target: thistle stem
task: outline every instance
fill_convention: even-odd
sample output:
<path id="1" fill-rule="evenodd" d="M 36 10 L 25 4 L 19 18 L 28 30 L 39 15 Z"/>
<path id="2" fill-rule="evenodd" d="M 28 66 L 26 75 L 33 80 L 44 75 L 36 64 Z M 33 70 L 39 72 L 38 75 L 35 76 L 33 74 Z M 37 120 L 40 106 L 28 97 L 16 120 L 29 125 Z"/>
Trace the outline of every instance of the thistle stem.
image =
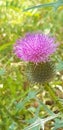
<path id="1" fill-rule="evenodd" d="M 54 90 L 52 89 L 54 88 L 50 88 L 52 87 L 48 84 L 46 84 L 45 87 L 48 91 L 51 97 L 54 101 L 61 112 L 63 112 L 63 106 L 58 99 L 58 97 L 56 95 Z"/>

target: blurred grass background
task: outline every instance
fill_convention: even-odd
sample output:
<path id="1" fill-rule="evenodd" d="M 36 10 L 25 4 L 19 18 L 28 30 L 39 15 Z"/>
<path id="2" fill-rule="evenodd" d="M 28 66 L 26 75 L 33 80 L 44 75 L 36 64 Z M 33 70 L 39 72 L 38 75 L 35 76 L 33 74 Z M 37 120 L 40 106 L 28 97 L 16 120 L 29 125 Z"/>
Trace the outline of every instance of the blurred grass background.
<path id="1" fill-rule="evenodd" d="M 24 66 L 22 60 L 21 62 L 18 58 L 17 59 L 13 53 L 13 45 L 16 41 L 19 38 L 24 35 L 28 32 L 38 31 L 42 31 L 46 33 L 51 33 L 51 35 L 55 36 L 59 42 L 60 44 L 59 49 L 57 53 L 54 57 L 55 62 L 59 61 L 59 62 L 63 60 L 63 8 L 62 6 L 57 9 L 56 11 L 51 7 L 36 9 L 28 11 L 22 11 L 25 9 L 32 6 L 50 2 L 55 2 L 56 0 L 32 0 L 31 1 L 27 0 L 26 1 L 22 0 L 0 0 L 0 130 L 21 130 L 28 124 L 24 121 L 25 119 L 27 120 L 33 117 L 37 112 L 38 106 L 41 110 L 43 109 L 41 105 L 38 105 L 39 103 L 34 99 L 36 95 L 35 96 L 34 90 L 35 90 L 37 86 L 31 87 L 32 85 L 29 84 L 23 73 L 24 69 Z M 63 72 L 62 70 L 53 82 L 52 81 L 52 86 L 63 86 Z M 39 96 L 41 100 L 45 100 L 49 98 L 48 93 L 46 97 L 46 91 L 45 94 Z M 63 98 L 62 92 L 60 90 L 56 90 L 57 94 L 60 98 Z M 30 93 L 31 98 L 30 99 L 28 99 L 28 95 L 31 91 L 32 95 Z M 51 109 L 55 110 L 52 103 L 50 106 Z M 40 116 L 44 116 L 44 114 L 38 111 L 38 112 Z M 25 99 L 27 99 L 22 105 L 21 101 Z M 46 130 L 51 129 L 49 126 L 48 127 Z"/>

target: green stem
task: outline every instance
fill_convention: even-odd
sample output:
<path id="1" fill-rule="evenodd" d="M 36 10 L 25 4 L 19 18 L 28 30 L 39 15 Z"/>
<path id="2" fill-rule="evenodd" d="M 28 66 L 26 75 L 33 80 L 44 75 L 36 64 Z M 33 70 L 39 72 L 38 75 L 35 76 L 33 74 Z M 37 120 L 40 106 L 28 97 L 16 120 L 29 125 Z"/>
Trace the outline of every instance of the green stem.
<path id="1" fill-rule="evenodd" d="M 61 112 L 63 112 L 63 106 L 58 99 L 58 97 L 56 95 L 54 90 L 52 89 L 54 88 L 50 88 L 52 87 L 48 84 L 45 85 L 46 89 L 46 91 L 47 89 L 51 97 L 54 101 Z"/>

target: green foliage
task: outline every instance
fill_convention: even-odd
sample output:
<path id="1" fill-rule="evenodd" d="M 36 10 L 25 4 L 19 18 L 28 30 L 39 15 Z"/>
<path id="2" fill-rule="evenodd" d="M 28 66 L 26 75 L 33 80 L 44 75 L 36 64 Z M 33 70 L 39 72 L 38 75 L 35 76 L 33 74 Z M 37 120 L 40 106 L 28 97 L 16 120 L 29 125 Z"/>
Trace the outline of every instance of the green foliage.
<path id="1" fill-rule="evenodd" d="M 0 69 L 0 76 L 1 76 L 5 73 L 5 69 Z"/>
<path id="2" fill-rule="evenodd" d="M 40 116 L 40 119 L 45 119 L 46 121 L 46 117 L 53 116 L 55 116 L 55 112 L 59 111 L 59 115 L 55 118 L 53 118 L 54 122 L 52 127 L 52 121 L 46 122 L 45 126 L 45 130 L 48 129 L 48 130 L 53 128 L 53 130 L 58 130 L 56 129 L 62 128 L 63 130 L 63 114 L 61 110 L 59 110 L 58 104 L 58 100 L 61 104 L 62 107 L 63 105 L 62 95 L 62 90 L 59 89 L 60 87 L 58 89 L 59 92 L 56 100 L 55 101 L 53 97 L 50 97 L 50 94 L 48 89 L 47 91 L 47 87 L 43 86 L 35 85 L 30 84 L 26 79 L 24 72 L 26 64 L 16 58 L 13 52 L 13 45 L 17 39 L 24 35 L 28 32 L 37 31 L 42 31 L 45 33 L 51 33 L 51 35 L 55 36 L 59 42 L 60 43 L 59 48 L 56 54 L 52 58 L 54 62 L 57 66 L 57 72 L 59 72 L 59 75 L 57 74 L 55 79 L 48 86 L 52 88 L 57 96 L 56 90 L 57 91 L 56 85 L 63 87 L 63 78 L 62 80 L 63 72 L 63 6 L 63 0 L 57 0 L 59 1 L 51 0 L 38 0 L 40 1 L 33 0 L 29 1 L 29 0 L 24 1 L 24 0 L 14 0 L 0 0 L 0 130 L 21 130 L 26 129 L 30 124 L 32 125 Z M 41 5 L 41 10 L 38 10 L 40 9 L 34 7 L 35 10 L 27 11 L 22 11 L 26 8 L 35 6 L 36 5 Z M 56 7 L 58 7 L 55 13 L 51 8 L 53 4 L 53 6 L 56 10 Z M 42 127 L 38 125 L 33 129 L 39 130 L 39 127 Z M 47 101 L 49 102 L 51 103 L 47 104 Z M 42 6 L 44 7 L 46 8 L 42 8 Z M 47 6 L 48 8 L 45 7 Z"/>
<path id="3" fill-rule="evenodd" d="M 23 11 L 28 11 L 28 10 L 37 8 L 48 7 L 54 7 L 55 10 L 61 6 L 63 6 L 63 0 L 57 0 L 56 2 L 46 3 L 47 4 L 42 4 L 28 8 Z"/>
<path id="4" fill-rule="evenodd" d="M 63 71 L 63 61 L 60 60 L 58 63 L 57 67 L 56 65 L 56 70 L 59 71 Z"/>
<path id="5" fill-rule="evenodd" d="M 25 101 L 19 102 L 16 106 L 16 110 L 19 111 L 20 109 L 20 111 L 25 107 L 26 103 L 30 101 L 30 100 L 35 98 L 36 96 L 36 92 L 34 91 L 32 91 L 28 93 L 28 96 L 23 100 Z"/>
<path id="6" fill-rule="evenodd" d="M 54 124 L 54 126 L 53 130 L 57 130 L 59 128 L 63 128 L 63 119 L 62 121 L 59 119 L 57 119 Z"/>

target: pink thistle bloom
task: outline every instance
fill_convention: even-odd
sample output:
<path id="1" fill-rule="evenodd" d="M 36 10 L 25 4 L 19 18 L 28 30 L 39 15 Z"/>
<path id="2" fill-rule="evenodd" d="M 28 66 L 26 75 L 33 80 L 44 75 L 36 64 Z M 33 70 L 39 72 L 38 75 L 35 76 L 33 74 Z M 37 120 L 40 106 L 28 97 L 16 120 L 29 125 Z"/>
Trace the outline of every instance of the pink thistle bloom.
<path id="1" fill-rule="evenodd" d="M 52 37 L 51 37 L 48 35 L 40 33 L 28 33 L 30 34 L 26 34 L 24 38 L 17 40 L 16 44 L 14 46 L 14 51 L 18 58 L 22 59 L 22 60 L 36 63 L 43 62 L 47 62 L 48 61 L 50 56 L 55 52 L 58 45 L 58 44 L 55 43 L 55 39 Z"/>

